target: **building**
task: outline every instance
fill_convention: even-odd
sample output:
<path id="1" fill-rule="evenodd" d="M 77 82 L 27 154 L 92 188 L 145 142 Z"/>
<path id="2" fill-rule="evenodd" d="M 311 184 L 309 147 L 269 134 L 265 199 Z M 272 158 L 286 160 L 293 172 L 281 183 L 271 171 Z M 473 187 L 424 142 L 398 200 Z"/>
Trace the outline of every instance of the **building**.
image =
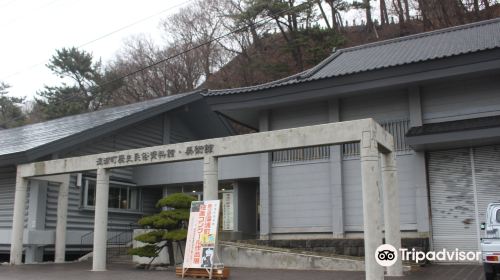
<path id="1" fill-rule="evenodd" d="M 396 143 L 403 237 L 427 240 L 435 250 L 446 248 L 450 249 L 477 250 L 480 235 L 479 226 L 488 203 L 500 200 L 500 48 L 500 19 L 486 21 L 334 51 L 331 56 L 312 69 L 284 79 L 252 87 L 194 92 L 52 121 L 25 127 L 0 131 L 0 249 L 8 254 L 15 175 L 15 164 L 25 162 L 226 136 L 235 134 L 234 123 L 256 131 L 266 131 L 366 118 L 373 118 L 395 136 Z M 222 220 L 225 239 L 258 238 L 266 240 L 361 238 L 363 229 L 359 153 L 359 144 L 346 144 L 335 146 L 321 146 L 226 158 L 219 162 L 219 194 L 232 203 Z M 154 201 L 163 195 L 175 192 L 187 192 L 202 196 L 202 161 L 189 161 L 128 168 L 112 174 L 113 185 L 110 190 L 110 207 L 118 209 L 111 211 L 108 223 L 109 236 L 124 230 L 141 215 L 151 212 Z M 54 243 L 54 220 L 57 196 L 51 186 L 33 180 L 30 186 L 25 238 L 28 260 L 38 260 L 43 251 L 50 253 Z M 67 246 L 78 250 L 83 236 L 92 230 L 93 174 L 73 174 L 71 178 Z M 121 199 L 125 192 L 127 201 Z"/>

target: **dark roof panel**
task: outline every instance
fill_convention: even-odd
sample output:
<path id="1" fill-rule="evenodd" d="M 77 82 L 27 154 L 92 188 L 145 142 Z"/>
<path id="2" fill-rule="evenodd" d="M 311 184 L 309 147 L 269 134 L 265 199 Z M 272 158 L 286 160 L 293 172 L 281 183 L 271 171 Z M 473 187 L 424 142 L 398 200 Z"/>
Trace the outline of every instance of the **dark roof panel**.
<path id="1" fill-rule="evenodd" d="M 266 89 L 316 80 L 341 76 L 402 65 L 432 60 L 492 49 L 500 48 L 500 18 L 423 33 L 342 49 L 336 51 L 317 66 L 306 71 L 283 79 L 255 86 L 220 90 L 211 90 L 205 93 L 206 96 L 214 96 L 253 92 Z"/>
<path id="2" fill-rule="evenodd" d="M 410 128 L 406 134 L 406 137 L 410 137 L 427 135 L 452 132 L 471 130 L 484 129 L 491 128 L 500 127 L 500 116 L 493 116 L 491 117 L 485 117 L 472 119 L 468 119 L 436 123 L 426 124 L 422 126 L 414 127 Z"/>
<path id="3" fill-rule="evenodd" d="M 185 98 L 191 100 L 188 97 L 198 93 L 195 92 L 168 96 L 137 103 L 106 109 L 88 113 L 65 117 L 48 121 L 10 129 L 0 130 L 0 156 L 5 155 L 28 151 L 32 149 L 41 147 L 47 144 L 73 136 L 106 125 L 112 125 L 121 121 L 125 118 L 144 114 L 149 110 L 153 110 L 159 108 L 175 101 L 180 101 Z"/>

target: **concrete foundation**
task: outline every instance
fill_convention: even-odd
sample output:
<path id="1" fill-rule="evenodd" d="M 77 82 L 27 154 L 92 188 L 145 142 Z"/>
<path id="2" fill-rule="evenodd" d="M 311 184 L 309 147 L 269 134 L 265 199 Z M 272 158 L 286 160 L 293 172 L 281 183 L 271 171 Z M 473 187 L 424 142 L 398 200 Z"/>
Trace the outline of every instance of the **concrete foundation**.
<path id="1" fill-rule="evenodd" d="M 284 269 L 307 270 L 322 270 L 345 271 L 364 271 L 364 261 L 356 258 L 348 258 L 309 254 L 305 253 L 301 253 L 275 248 L 264 248 L 256 246 L 250 246 L 239 243 L 221 242 L 219 245 L 219 251 L 224 264 L 229 267 L 243 267 L 265 269 Z"/>

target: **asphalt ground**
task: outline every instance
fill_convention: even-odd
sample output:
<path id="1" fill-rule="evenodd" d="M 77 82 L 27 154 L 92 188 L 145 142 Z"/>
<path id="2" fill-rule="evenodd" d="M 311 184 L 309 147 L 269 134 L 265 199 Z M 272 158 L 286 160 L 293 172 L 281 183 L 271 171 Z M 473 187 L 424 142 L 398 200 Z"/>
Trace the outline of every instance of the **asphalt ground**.
<path id="1" fill-rule="evenodd" d="M 132 266 L 127 264 L 112 264 L 108 266 L 108 271 L 102 272 L 91 272 L 91 263 L 87 262 L 79 263 L 54 264 L 50 263 L 14 266 L 4 265 L 0 265 L 0 280 L 95 280 L 169 280 L 178 279 L 173 271 L 148 271 L 136 269 Z M 307 280 L 311 279 L 318 280 L 330 280 L 334 279 L 343 280 L 361 280 L 365 279 L 364 272 L 308 271 L 296 270 L 279 270 L 236 268 L 231 268 L 231 274 L 229 279 L 240 280 L 272 279 L 281 280 Z M 479 280 L 484 279 L 482 267 L 478 265 L 431 265 L 421 268 L 402 277 L 395 278 L 389 277 L 385 279 L 415 280 L 419 279 L 432 280 Z"/>

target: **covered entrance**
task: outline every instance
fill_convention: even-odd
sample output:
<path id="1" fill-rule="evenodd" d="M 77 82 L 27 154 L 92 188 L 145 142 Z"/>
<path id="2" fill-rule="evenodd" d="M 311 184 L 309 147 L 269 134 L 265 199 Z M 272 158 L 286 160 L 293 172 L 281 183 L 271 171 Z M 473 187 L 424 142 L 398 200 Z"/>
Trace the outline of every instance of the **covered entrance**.
<path id="1" fill-rule="evenodd" d="M 256 239 L 259 235 L 259 185 L 258 178 L 242 179 L 226 181 L 219 181 L 218 188 L 218 199 L 221 200 L 221 208 L 219 230 L 219 238 L 224 241 L 231 241 L 251 239 Z M 183 193 L 193 195 L 199 200 L 203 200 L 203 183 L 190 183 L 188 184 L 182 184 L 168 185 L 163 187 L 163 197 L 175 193 Z"/>
<path id="2" fill-rule="evenodd" d="M 434 250 L 446 249 L 452 251 L 456 249 L 467 251 L 479 251 L 479 239 L 484 233 L 480 231 L 479 226 L 485 219 L 486 207 L 490 202 L 500 202 L 500 145 L 476 147 L 428 152 L 428 169 L 430 192 L 432 223 L 432 240 Z"/>
<path id="3" fill-rule="evenodd" d="M 93 257 L 93 272 L 106 270 L 106 239 L 108 219 L 108 204 L 111 170 L 117 168 L 173 162 L 203 159 L 203 199 L 208 200 L 218 199 L 218 158 L 240 155 L 260 153 L 295 148 L 360 142 L 360 152 L 362 191 L 364 243 L 366 272 L 366 280 L 382 280 L 384 276 L 384 268 L 375 262 L 376 248 L 382 244 L 383 238 L 397 249 L 401 247 L 399 199 L 393 137 L 372 119 L 359 120 L 272 131 L 151 147 L 40 162 L 18 165 L 17 171 L 10 260 L 10 264 L 20 264 L 22 260 L 24 221 L 28 180 L 42 176 L 97 170 L 96 182 Z M 56 238 L 56 259 L 64 259 L 65 231 L 67 213 L 62 206 L 57 219 L 58 227 Z M 387 269 L 390 276 L 402 276 L 402 265 L 400 257 L 395 264 Z M 67 204 L 67 192 L 62 187 L 59 193 L 61 204 Z"/>

